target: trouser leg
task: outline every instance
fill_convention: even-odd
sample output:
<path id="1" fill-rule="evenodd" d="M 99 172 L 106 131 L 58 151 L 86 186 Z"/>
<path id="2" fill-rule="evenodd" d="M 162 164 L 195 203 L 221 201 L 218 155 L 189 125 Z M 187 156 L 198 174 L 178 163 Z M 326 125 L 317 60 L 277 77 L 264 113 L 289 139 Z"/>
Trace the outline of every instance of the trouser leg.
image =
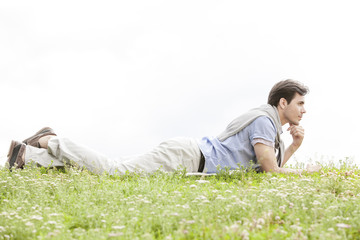
<path id="1" fill-rule="evenodd" d="M 48 148 L 46 149 L 27 146 L 25 154 L 25 164 L 33 162 L 41 166 L 48 167 L 61 167 L 65 165 L 65 164 L 78 166 L 82 168 L 83 167 L 94 173 L 99 174 L 105 172 L 112 174 L 114 166 L 114 161 L 101 154 L 94 151 L 87 147 L 77 144 L 66 138 L 52 137 L 48 142 Z"/>
<path id="2" fill-rule="evenodd" d="M 158 146 L 151 151 L 145 154 L 141 155 L 126 157 L 120 161 L 116 161 L 116 170 L 122 173 L 126 170 L 130 172 L 139 171 L 150 172 L 148 173 L 154 172 L 159 169 L 164 171 L 169 172 L 176 170 L 180 168 L 186 168 L 187 172 L 197 172 L 199 167 L 201 154 L 197 143 L 195 139 L 189 138 L 174 138 L 167 141 L 163 142 Z"/>
<path id="3" fill-rule="evenodd" d="M 106 172 L 113 175 L 114 160 L 111 159 L 85 146 L 76 143 L 66 138 L 52 137 L 48 142 L 48 152 L 54 156 L 58 159 L 63 161 L 70 165 L 74 164 L 82 168 L 85 168 L 94 173 L 99 174 Z"/>
<path id="4" fill-rule="evenodd" d="M 28 145 L 26 146 L 25 155 L 25 165 L 27 165 L 33 162 L 40 166 L 47 167 L 64 167 L 64 162 L 58 159 L 52 155 L 48 153 L 47 149 L 34 147 Z"/>

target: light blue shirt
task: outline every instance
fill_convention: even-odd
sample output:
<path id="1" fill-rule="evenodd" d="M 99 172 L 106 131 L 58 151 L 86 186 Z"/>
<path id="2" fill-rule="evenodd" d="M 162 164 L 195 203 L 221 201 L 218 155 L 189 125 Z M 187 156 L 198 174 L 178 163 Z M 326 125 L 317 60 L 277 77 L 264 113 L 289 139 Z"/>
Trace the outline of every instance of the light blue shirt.
<path id="1" fill-rule="evenodd" d="M 205 167 L 204 172 L 210 173 L 214 173 L 218 172 L 217 167 L 218 165 L 222 169 L 228 166 L 231 170 L 241 167 L 247 168 L 252 167 L 254 168 L 259 166 L 256 157 L 254 149 L 254 145 L 259 142 L 274 147 L 276 135 L 277 134 L 275 125 L 269 117 L 265 116 L 260 116 L 249 125 L 243 129 L 243 130 L 221 142 L 216 138 L 204 137 L 198 142 L 199 147 L 205 158 Z"/>

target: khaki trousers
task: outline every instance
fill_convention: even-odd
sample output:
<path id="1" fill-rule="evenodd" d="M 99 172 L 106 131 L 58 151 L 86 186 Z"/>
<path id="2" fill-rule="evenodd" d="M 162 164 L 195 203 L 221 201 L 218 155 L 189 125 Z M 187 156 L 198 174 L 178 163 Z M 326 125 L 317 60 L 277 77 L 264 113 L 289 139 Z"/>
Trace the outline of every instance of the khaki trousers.
<path id="1" fill-rule="evenodd" d="M 142 172 L 151 173 L 160 170 L 170 172 L 182 168 L 186 168 L 187 172 L 197 172 L 199 167 L 201 154 L 196 140 L 191 138 L 174 138 L 164 142 L 146 154 L 126 157 L 122 157 L 118 159 L 111 159 L 82 145 L 77 144 L 66 138 L 61 138 L 53 136 L 48 143 L 48 149 L 38 148 L 30 146 L 26 146 L 25 161 L 25 165 L 33 162 L 44 167 L 62 167 L 67 164 L 83 167 L 94 173 L 99 174 L 106 172 L 111 175 L 118 174 L 124 174 L 126 171 L 131 172 Z"/>

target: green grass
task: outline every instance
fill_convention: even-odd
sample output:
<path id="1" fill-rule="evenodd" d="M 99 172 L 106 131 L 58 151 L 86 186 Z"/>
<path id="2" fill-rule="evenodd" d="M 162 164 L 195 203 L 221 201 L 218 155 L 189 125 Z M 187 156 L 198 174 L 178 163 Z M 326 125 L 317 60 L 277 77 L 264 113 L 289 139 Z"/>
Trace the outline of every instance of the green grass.
<path id="1" fill-rule="evenodd" d="M 71 168 L 62 171 L 35 167 L 11 172 L 4 168 L 0 170 L 0 239 L 327 239 L 360 239 L 360 170 L 355 167 L 344 164 L 337 168 L 331 166 L 325 167 L 321 173 L 306 175 L 257 174 L 252 172 L 239 172 L 232 174 L 226 171 L 214 176 L 201 177 L 185 176 L 185 171 L 167 174 L 159 172 L 149 175 L 130 174 L 122 176 L 94 175 L 86 171 L 82 171 Z"/>

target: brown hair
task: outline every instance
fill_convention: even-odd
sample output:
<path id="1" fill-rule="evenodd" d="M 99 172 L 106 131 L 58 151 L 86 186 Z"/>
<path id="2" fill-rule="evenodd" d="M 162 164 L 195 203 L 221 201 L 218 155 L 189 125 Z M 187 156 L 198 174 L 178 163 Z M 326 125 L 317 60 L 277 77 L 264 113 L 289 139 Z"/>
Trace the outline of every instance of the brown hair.
<path id="1" fill-rule="evenodd" d="M 268 104 L 277 107 L 278 103 L 281 98 L 285 98 L 289 104 L 291 102 L 295 95 L 297 93 L 303 96 L 307 94 L 309 90 L 308 87 L 305 86 L 301 83 L 297 81 L 290 79 L 286 79 L 275 84 L 271 90 L 268 97 Z"/>

